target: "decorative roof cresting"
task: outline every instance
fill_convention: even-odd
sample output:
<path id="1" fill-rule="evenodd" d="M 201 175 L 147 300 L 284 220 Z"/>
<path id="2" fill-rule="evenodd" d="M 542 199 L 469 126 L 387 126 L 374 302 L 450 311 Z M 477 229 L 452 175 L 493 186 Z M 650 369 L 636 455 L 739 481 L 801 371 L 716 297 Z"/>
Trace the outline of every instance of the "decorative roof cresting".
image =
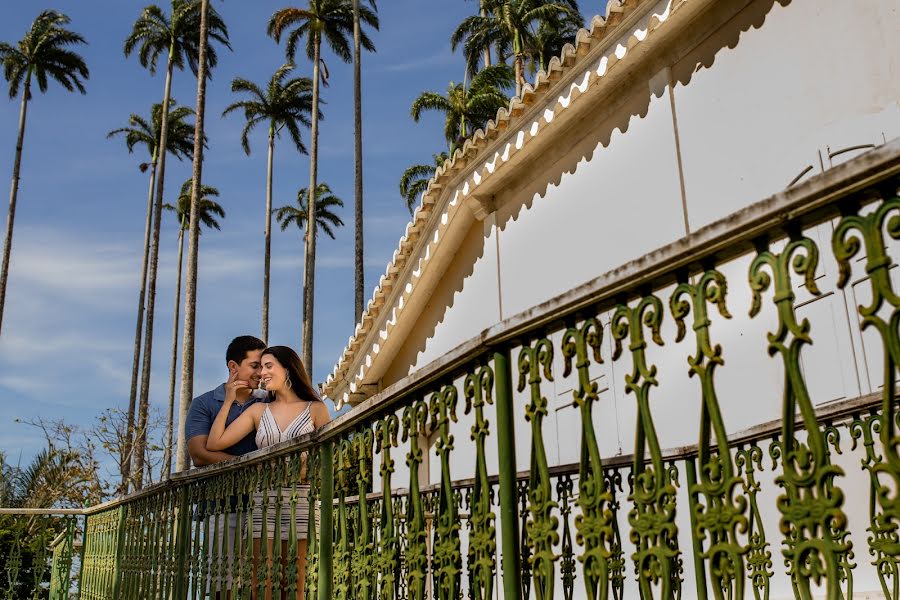
<path id="1" fill-rule="evenodd" d="M 655 3 L 650 0 L 609 0 L 605 17 L 593 16 L 589 29 L 579 29 L 574 44 L 565 44 L 560 56 L 550 59 L 547 70 L 536 73 L 534 84 L 526 84 L 520 97 L 513 97 L 507 108 L 501 108 L 484 129 L 479 129 L 438 168 L 429 183 L 362 316 L 332 372 L 321 387 L 339 409 L 359 387 L 379 350 L 396 324 L 433 251 L 430 247 L 418 252 L 421 257 L 415 269 L 409 271 L 409 281 L 401 281 L 400 277 L 425 233 L 429 234 L 428 246 L 436 245 L 464 198 L 532 140 L 543 132 L 559 112 L 568 108 L 596 81 L 627 56 L 630 50 L 666 21 L 674 11 L 689 0 L 671 0 Z M 607 48 L 583 78 L 577 78 L 553 103 L 548 94 L 563 75 L 585 65 L 590 50 L 614 33 L 640 5 L 662 5 L 662 9 L 647 15 L 629 34 Z M 516 137 L 491 156 L 484 156 L 485 149 L 513 126 L 522 128 Z M 541 101 L 549 103 L 544 111 L 535 115 L 534 121 L 529 127 L 522 115 Z M 386 315 L 390 311 L 379 332 L 372 331 L 376 322 Z M 332 394 L 346 381 L 346 388 L 336 399 Z M 435 210 L 442 205 L 441 219 L 433 219 Z M 366 352 L 365 360 L 354 361 L 361 350 Z M 360 369 L 352 375 L 348 372 L 356 361 Z M 401 292 L 388 303 L 394 290 Z M 450 181 L 456 182 L 452 189 L 447 187 Z M 429 223 L 434 231 L 425 231 Z"/>

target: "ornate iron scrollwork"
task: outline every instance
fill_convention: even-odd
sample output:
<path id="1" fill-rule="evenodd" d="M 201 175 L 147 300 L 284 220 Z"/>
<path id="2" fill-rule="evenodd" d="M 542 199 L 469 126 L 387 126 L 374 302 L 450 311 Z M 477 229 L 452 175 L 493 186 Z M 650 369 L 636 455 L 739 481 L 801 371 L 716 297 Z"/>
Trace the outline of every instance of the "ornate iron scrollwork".
<path id="1" fill-rule="evenodd" d="M 520 377 L 518 390 L 523 392 L 527 384 L 530 388 L 530 401 L 526 408 L 526 419 L 531 423 L 532 441 L 530 475 L 528 492 L 530 517 L 526 523 L 527 543 L 530 549 L 530 563 L 536 600 L 552 600 L 555 580 L 555 562 L 560 557 L 552 550 L 559 541 L 558 518 L 552 513 L 559 505 L 553 500 L 551 482 L 543 437 L 542 422 L 547 413 L 547 400 L 541 393 L 542 372 L 547 381 L 552 381 L 553 346 L 549 339 L 541 338 L 531 346 L 522 347 L 518 363 Z"/>
<path id="2" fill-rule="evenodd" d="M 782 356 L 785 380 L 780 451 L 782 473 L 775 481 L 785 489 L 776 504 L 782 515 L 780 529 L 785 538 L 784 554 L 790 577 L 797 593 L 802 597 L 811 597 L 811 581 L 820 584 L 824 578 L 828 598 L 840 598 L 842 566 L 851 551 L 851 542 L 843 534 L 846 530 L 846 517 L 842 509 L 843 491 L 833 483 L 844 471 L 829 462 L 825 437 L 820 428 L 801 369 L 800 354 L 803 346 L 811 343 L 809 320 L 797 321 L 790 270 L 803 277 L 808 291 L 816 296 L 820 293 L 815 284 L 814 276 L 818 260 L 818 249 L 811 239 L 795 235 L 779 255 L 761 247 L 749 268 L 749 280 L 753 295 L 750 317 L 756 316 L 760 311 L 763 293 L 772 285 L 774 289 L 773 301 L 778 312 L 778 328 L 768 334 L 769 354 Z M 798 409 L 807 435 L 804 442 L 794 432 Z"/>
<path id="3" fill-rule="evenodd" d="M 650 388 L 657 385 L 656 367 L 647 365 L 645 352 L 647 345 L 644 335 L 644 327 L 648 327 L 653 341 L 661 346 L 660 328 L 663 316 L 662 304 L 656 296 L 650 295 L 642 298 L 634 309 L 620 303 L 612 316 L 611 329 L 615 344 L 614 361 L 622 354 L 622 340 L 628 340 L 633 362 L 633 373 L 625 375 L 626 391 L 635 395 L 638 409 L 633 470 L 634 484 L 630 500 L 634 503 L 627 517 L 631 526 L 630 539 L 637 546 L 633 558 L 638 578 L 641 597 L 645 599 L 653 598 L 652 587 L 658 584 L 661 589 L 661 598 L 669 599 L 676 598 L 680 585 L 677 536 L 676 515 L 676 490 L 668 475 L 664 465 L 649 402 Z M 649 452 L 649 463 L 644 459 Z"/>

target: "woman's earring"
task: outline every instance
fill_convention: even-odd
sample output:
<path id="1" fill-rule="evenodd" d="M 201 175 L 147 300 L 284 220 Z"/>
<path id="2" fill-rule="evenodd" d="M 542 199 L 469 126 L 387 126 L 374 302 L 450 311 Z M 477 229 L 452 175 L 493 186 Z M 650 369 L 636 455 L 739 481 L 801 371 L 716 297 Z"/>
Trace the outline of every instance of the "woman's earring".
<path id="1" fill-rule="evenodd" d="M 289 374 L 286 374 L 286 387 L 289 389 L 293 388 L 292 387 L 292 382 Z"/>

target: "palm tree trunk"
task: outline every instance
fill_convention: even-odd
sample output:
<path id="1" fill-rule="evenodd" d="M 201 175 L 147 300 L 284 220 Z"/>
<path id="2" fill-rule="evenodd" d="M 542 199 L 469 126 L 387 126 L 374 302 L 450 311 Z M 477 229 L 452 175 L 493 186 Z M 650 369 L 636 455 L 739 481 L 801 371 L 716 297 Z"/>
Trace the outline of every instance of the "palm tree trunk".
<path id="1" fill-rule="evenodd" d="M 172 341 L 171 350 L 169 398 L 166 438 L 166 443 L 164 451 L 164 465 L 161 478 L 166 479 L 170 478 L 172 457 L 173 427 L 176 373 L 178 350 L 178 331 L 183 259 L 184 242 L 184 223 L 182 222 L 179 230 L 178 245 L 179 246 L 177 264 L 174 309 Z"/>
<path id="2" fill-rule="evenodd" d="M 138 408 L 137 432 L 132 460 L 132 479 L 136 490 L 142 489 L 143 481 L 144 456 L 147 440 L 147 424 L 149 408 L 149 393 L 152 357 L 152 350 L 160 235 L 162 215 L 162 203 L 164 190 L 168 128 L 168 118 L 173 70 L 172 48 L 170 47 L 161 116 L 157 174 L 157 183 L 150 253 L 147 298 L 146 331 L 142 361 L 140 396 Z"/>
<path id="3" fill-rule="evenodd" d="M 355 159 L 355 323 L 360 322 L 364 308 L 364 251 L 363 208 L 363 175 L 362 152 L 361 91 L 361 64 L 359 0 L 353 0 L 354 68 L 354 93 Z"/>
<path id="4" fill-rule="evenodd" d="M 486 44 L 482 50 L 483 66 L 485 68 L 490 67 L 491 63 L 490 46 Z M 487 16 L 486 4 L 485 0 L 481 0 L 480 5 L 480 15 L 483 19 Z"/>
<path id="5" fill-rule="evenodd" d="M 521 38 L 519 31 L 515 31 L 513 38 L 514 66 L 514 71 L 516 83 L 516 97 L 521 98 L 524 78 L 523 71 L 523 54 Z"/>
<path id="6" fill-rule="evenodd" d="M 188 459 L 184 434 L 184 425 L 193 392 L 193 374 L 194 362 L 199 228 L 199 217 L 198 210 L 202 172 L 205 105 L 206 97 L 208 26 L 209 0 L 201 0 L 200 44 L 199 49 L 198 84 L 193 161 L 193 174 L 189 228 L 189 242 L 185 291 L 185 303 L 182 354 L 182 382 L 179 407 L 179 435 L 177 445 L 176 468 L 179 472 L 188 468 Z"/>
<path id="7" fill-rule="evenodd" d="M 157 162 L 158 149 L 154 149 L 151 158 L 151 171 L 145 222 L 141 277 L 134 346 L 131 384 L 127 416 L 126 429 L 127 433 L 120 462 L 121 479 L 117 495 L 122 496 L 128 493 L 131 472 L 132 454 L 135 425 L 135 411 L 137 399 L 143 327 L 144 307 L 149 256 L 150 239 L 153 213 L 153 200 L 156 182 Z"/>
<path id="8" fill-rule="evenodd" d="M 0 326 L 2 326 L 2 321 L 5 304 L 5 300 L 11 251 L 12 239 L 17 197 L 26 118 L 27 104 L 30 94 L 30 86 L 31 74 L 29 70 L 22 92 L 22 99 L 20 109 L 19 124 L 11 185 L 6 232 L 5 236 L 2 263 L 0 270 Z"/>
<path id="9" fill-rule="evenodd" d="M 269 128 L 266 190 L 266 210 L 264 232 L 265 239 L 264 262 L 263 298 L 262 309 L 262 340 L 268 344 L 269 319 L 270 281 L 271 259 L 271 232 L 272 210 L 274 145 L 275 131 L 274 123 L 271 123 Z"/>
<path id="10" fill-rule="evenodd" d="M 315 214 L 316 200 L 318 140 L 318 130 L 320 59 L 321 38 L 317 34 L 314 43 L 314 58 L 310 156 L 310 181 L 308 189 L 308 207 L 304 273 L 304 299 L 302 359 L 307 370 L 312 378 L 313 340 L 314 284 L 315 280 L 316 222 Z"/>
<path id="11" fill-rule="evenodd" d="M 465 106 L 460 114 L 460 126 L 459 124 L 460 131 L 459 135 L 462 140 L 466 139 L 468 137 L 467 128 Z M 463 89 L 466 99 L 469 95 L 468 89 L 469 67 L 467 63 L 464 73 Z"/>
<path id="12" fill-rule="evenodd" d="M 514 64 L 515 68 L 516 90 L 516 97 L 521 98 L 522 94 L 524 77 L 523 74 L 523 58 L 521 54 L 517 53 L 515 57 Z"/>

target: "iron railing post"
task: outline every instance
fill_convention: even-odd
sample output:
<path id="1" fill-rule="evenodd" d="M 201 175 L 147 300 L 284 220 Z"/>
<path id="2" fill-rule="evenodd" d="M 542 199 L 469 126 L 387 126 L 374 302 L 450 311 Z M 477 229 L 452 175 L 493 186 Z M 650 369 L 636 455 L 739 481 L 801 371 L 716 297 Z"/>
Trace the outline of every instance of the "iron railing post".
<path id="1" fill-rule="evenodd" d="M 69 597 L 69 593 L 72 582 L 72 568 L 74 548 L 74 540 L 76 529 L 77 516 L 66 517 L 64 540 L 62 540 L 63 548 L 62 565 L 57 565 L 54 559 L 53 569 L 57 571 L 59 575 L 59 599 L 65 600 Z M 52 587 L 53 576 L 51 573 L 51 589 Z"/>
<path id="2" fill-rule="evenodd" d="M 82 521 L 82 532 L 81 545 L 79 551 L 79 562 L 77 578 L 77 582 L 78 598 L 82 598 L 83 580 L 85 561 L 85 554 L 88 541 L 87 535 L 88 527 L 88 522 L 89 516 L 85 514 Z M 74 544 L 74 537 L 73 539 L 73 546 Z"/>
<path id="3" fill-rule="evenodd" d="M 697 598 L 700 600 L 707 600 L 706 575 L 705 564 L 701 555 L 702 551 L 702 547 L 697 530 L 697 518 L 695 510 L 697 499 L 696 492 L 693 491 L 697 484 L 696 466 L 693 458 L 687 458 L 685 461 L 686 472 L 688 484 L 689 508 L 690 520 L 691 527 L 690 536 L 692 543 L 695 576 L 697 588 Z"/>
<path id="4" fill-rule="evenodd" d="M 123 505 L 119 507 L 118 523 L 116 530 L 116 552 L 114 562 L 112 593 L 112 599 L 117 599 L 121 598 L 120 590 L 122 577 L 121 568 L 121 562 L 124 551 L 125 535 L 125 515 L 128 507 Z"/>
<path id="5" fill-rule="evenodd" d="M 334 489 L 333 472 L 333 450 L 331 441 L 326 441 L 320 445 L 320 454 L 319 467 L 321 471 L 320 509 L 321 514 L 319 534 L 318 579 L 318 600 L 332 600 L 333 572 L 333 504 Z"/>
<path id="6" fill-rule="evenodd" d="M 188 555 L 192 531 L 189 490 L 187 485 L 183 485 L 179 491 L 178 508 L 178 518 L 175 535 L 175 563 L 176 567 L 173 600 L 179 600 L 187 597 L 189 572 L 189 564 Z"/>
<path id="7" fill-rule="evenodd" d="M 493 352 L 496 393 L 497 436 L 499 460 L 499 492 L 501 535 L 501 563 L 504 600 L 519 600 L 522 596 L 520 574 L 521 558 L 519 544 L 519 522 L 517 494 L 514 418 L 513 386 L 508 349 Z"/>

